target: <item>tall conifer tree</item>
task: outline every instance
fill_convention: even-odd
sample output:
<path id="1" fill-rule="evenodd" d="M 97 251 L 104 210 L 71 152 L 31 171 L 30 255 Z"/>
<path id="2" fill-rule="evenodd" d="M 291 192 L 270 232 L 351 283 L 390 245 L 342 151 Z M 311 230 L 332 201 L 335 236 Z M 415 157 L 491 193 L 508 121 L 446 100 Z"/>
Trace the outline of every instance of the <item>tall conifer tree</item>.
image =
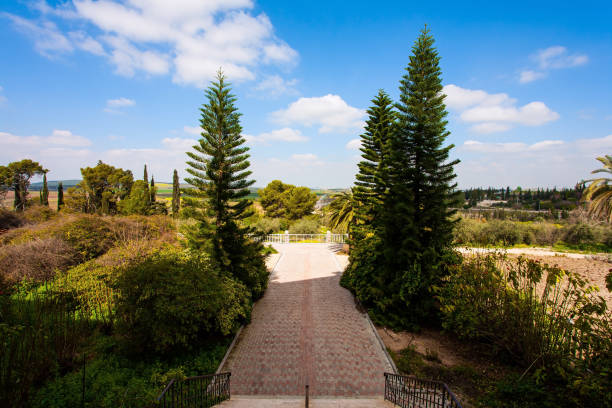
<path id="1" fill-rule="evenodd" d="M 46 206 L 50 205 L 49 204 L 48 198 L 49 194 L 49 190 L 48 189 L 46 173 L 44 175 L 43 173 L 43 178 L 42 197 L 42 204 Z"/>
<path id="2" fill-rule="evenodd" d="M 173 175 L 173 182 L 172 205 L 172 214 L 174 217 L 178 216 L 180 209 L 180 196 L 179 179 L 178 174 L 176 169 L 175 168 Z"/>
<path id="3" fill-rule="evenodd" d="M 248 152 L 249 148 L 245 144 L 239 119 L 240 115 L 235 105 L 236 99 L 232 94 L 223 74 L 219 71 L 216 78 L 206 91 L 207 101 L 201 109 L 201 138 L 191 152 L 186 152 L 189 157 L 187 172 L 192 176 L 185 179 L 193 188 L 185 189 L 183 201 L 186 213 L 196 219 L 197 224 L 186 233 L 191 247 L 197 249 L 209 249 L 213 259 L 225 270 L 245 283 L 252 292 L 254 299 L 262 295 L 267 281 L 267 272 L 263 258 L 260 254 L 261 244 L 248 239 L 249 228 L 240 226 L 241 220 L 251 215 L 250 204 L 246 197 L 255 180 L 247 180 L 251 174 Z"/>
<path id="4" fill-rule="evenodd" d="M 362 159 L 358 165 L 359 170 L 353 190 L 354 198 L 354 219 L 350 229 L 351 244 L 350 263 L 342 278 L 342 284 L 352 289 L 361 301 L 371 307 L 385 301 L 389 283 L 384 265 L 384 249 L 383 212 L 388 188 L 389 144 L 394 127 L 394 116 L 392 100 L 381 89 L 372 101 L 372 105 L 367 112 L 369 116 L 361 140 Z"/>
<path id="5" fill-rule="evenodd" d="M 57 192 L 57 211 L 59 212 L 63 206 L 64 205 L 63 192 L 63 184 L 61 181 L 58 183 Z"/>
<path id="6" fill-rule="evenodd" d="M 358 165 L 359 171 L 356 176 L 354 195 L 357 206 L 356 217 L 365 222 L 373 221 L 380 212 L 384 194 L 388 187 L 387 172 L 388 160 L 388 145 L 393 127 L 394 115 L 392 101 L 383 90 L 379 90 L 378 94 L 372 101 L 373 105 L 367 111 L 369 117 L 366 123 L 365 131 L 361 136 L 361 144 L 362 160 Z"/>
<path id="7" fill-rule="evenodd" d="M 146 188 L 145 186 L 146 193 L 146 197 L 147 205 L 150 204 L 150 197 L 149 184 L 148 177 L 147 166 L 145 163 L 144 168 L 143 181 L 145 182 Z"/>
<path id="8" fill-rule="evenodd" d="M 404 252 L 408 251 L 409 258 L 404 260 L 401 296 L 416 323 L 431 315 L 434 303 L 431 288 L 445 273 L 445 257 L 451 253 L 453 222 L 451 218 L 457 211 L 450 208 L 458 206 L 458 198 L 453 167 L 459 160 L 449 161 L 449 152 L 455 145 L 445 145 L 446 138 L 451 133 L 446 130 L 446 112 L 438 53 L 434 47 L 434 40 L 426 27 L 414 44 L 411 57 L 405 74 L 400 82 L 400 99 L 396 106 L 398 110 L 398 144 L 395 153 L 404 159 L 402 177 L 406 181 L 401 185 L 406 188 L 410 196 L 412 225 L 403 235 Z"/>
<path id="9" fill-rule="evenodd" d="M 156 189 L 154 180 L 154 176 L 151 177 L 150 192 L 150 203 L 152 203 L 152 204 L 156 202 Z"/>

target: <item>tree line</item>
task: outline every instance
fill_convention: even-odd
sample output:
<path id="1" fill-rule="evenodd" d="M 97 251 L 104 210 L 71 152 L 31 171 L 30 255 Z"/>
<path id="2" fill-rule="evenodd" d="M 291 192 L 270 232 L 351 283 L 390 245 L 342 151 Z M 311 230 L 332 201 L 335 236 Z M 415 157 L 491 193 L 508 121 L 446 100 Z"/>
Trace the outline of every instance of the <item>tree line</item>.
<path id="1" fill-rule="evenodd" d="M 82 181 L 75 186 L 68 189 L 65 196 L 62 181 L 57 184 L 57 211 L 64 209 L 77 212 L 105 214 L 139 214 L 143 215 L 156 214 L 168 214 L 168 209 L 165 203 L 157 200 L 157 189 L 153 175 L 149 181 L 146 164 L 142 180 L 135 180 L 131 171 L 115 167 L 100 161 L 93 167 L 81 168 Z M 23 211 L 29 206 L 38 204 L 49 207 L 49 190 L 47 182 L 47 170 L 38 162 L 28 159 L 24 159 L 0 167 L 0 201 L 4 202 L 9 191 L 14 191 L 13 209 L 19 212 Z M 181 202 L 181 195 L 178 174 L 174 169 L 172 197 L 170 209 L 173 216 L 177 216 L 180 212 Z M 32 177 L 43 175 L 42 187 L 39 191 L 39 202 L 30 198 L 29 190 Z"/>

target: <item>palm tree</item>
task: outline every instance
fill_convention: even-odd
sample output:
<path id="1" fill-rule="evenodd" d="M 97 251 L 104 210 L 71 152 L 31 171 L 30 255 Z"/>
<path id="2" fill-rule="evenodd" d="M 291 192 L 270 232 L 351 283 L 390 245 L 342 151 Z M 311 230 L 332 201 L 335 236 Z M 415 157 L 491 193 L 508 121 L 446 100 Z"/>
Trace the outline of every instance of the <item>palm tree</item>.
<path id="1" fill-rule="evenodd" d="M 352 189 L 351 190 L 335 194 L 331 197 L 334 200 L 328 205 L 328 210 L 330 217 L 330 226 L 332 229 L 336 229 L 343 233 L 349 232 L 349 228 L 354 216 L 354 201 Z"/>
<path id="2" fill-rule="evenodd" d="M 583 196 L 583 200 L 589 202 L 588 211 L 589 215 L 595 218 L 605 218 L 608 222 L 612 222 L 612 178 L 608 177 L 601 177 L 588 180 L 586 181 L 591 183 L 586 189 Z M 592 174 L 599 173 L 605 173 L 612 174 L 612 156 L 607 155 L 603 157 L 596 158 L 602 163 L 604 167 L 593 171 Z"/>

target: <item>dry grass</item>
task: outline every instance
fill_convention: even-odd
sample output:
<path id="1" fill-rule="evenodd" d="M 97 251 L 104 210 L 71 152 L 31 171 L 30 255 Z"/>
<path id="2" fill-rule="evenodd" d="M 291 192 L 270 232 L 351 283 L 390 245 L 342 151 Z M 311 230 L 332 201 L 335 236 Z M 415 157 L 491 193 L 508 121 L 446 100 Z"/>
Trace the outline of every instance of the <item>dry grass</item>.
<path id="1" fill-rule="evenodd" d="M 18 282 L 25 279 L 40 282 L 48 280 L 52 278 L 58 270 L 64 270 L 68 267 L 75 264 L 76 255 L 76 251 L 64 241 L 56 237 L 42 239 L 37 239 L 27 242 L 15 245 L 7 245 L 0 248 L 0 273 L 9 284 Z"/>

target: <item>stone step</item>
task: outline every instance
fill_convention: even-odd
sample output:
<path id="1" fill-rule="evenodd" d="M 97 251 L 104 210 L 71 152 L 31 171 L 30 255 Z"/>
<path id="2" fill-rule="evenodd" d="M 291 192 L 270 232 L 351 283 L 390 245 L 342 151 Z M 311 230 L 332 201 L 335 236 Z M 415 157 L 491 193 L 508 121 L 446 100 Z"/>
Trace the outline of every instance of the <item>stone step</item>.
<path id="1" fill-rule="evenodd" d="M 218 407 L 231 408 L 302 408 L 306 405 L 304 397 L 265 397 L 243 396 L 232 396 L 230 400 L 222 402 Z M 316 397 L 309 400 L 309 408 L 390 408 L 394 406 L 393 404 L 380 398 L 326 398 Z"/>

